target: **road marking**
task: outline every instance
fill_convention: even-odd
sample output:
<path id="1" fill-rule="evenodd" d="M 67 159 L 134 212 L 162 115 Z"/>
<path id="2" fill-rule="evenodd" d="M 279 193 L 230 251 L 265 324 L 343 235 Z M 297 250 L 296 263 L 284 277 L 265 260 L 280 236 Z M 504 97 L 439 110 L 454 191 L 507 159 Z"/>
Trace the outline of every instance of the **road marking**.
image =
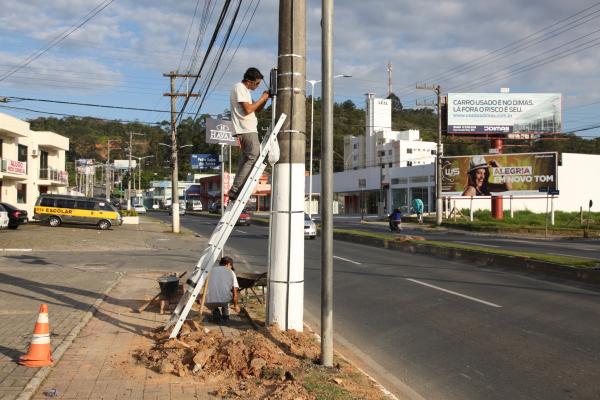
<path id="1" fill-rule="evenodd" d="M 244 234 L 245 234 L 249 233 L 238 229 L 236 229 L 236 231 Z"/>
<path id="2" fill-rule="evenodd" d="M 5 251 L 24 252 L 30 252 L 33 250 L 30 248 L 3 248 L 5 249 L 0 249 L 1 251 Z"/>
<path id="3" fill-rule="evenodd" d="M 599 260 L 599 258 L 589 257 L 582 256 L 578 255 L 569 254 L 559 253 L 547 253 L 549 254 L 562 256 L 571 257 L 588 259 L 595 260 Z"/>
<path id="4" fill-rule="evenodd" d="M 333 256 L 334 259 L 338 259 L 344 261 L 352 263 L 356 265 L 362 265 L 360 264 L 362 263 L 358 262 L 344 258 L 337 256 Z"/>
<path id="5" fill-rule="evenodd" d="M 453 242 L 459 243 L 471 245 L 482 246 L 497 248 L 501 247 L 502 246 L 493 245 L 478 243 L 462 241 L 455 241 Z"/>
<path id="6" fill-rule="evenodd" d="M 501 308 L 502 306 L 473 297 L 452 291 L 433 285 L 417 280 L 409 278 L 406 278 L 406 280 L 425 286 L 438 290 L 451 294 L 468 299 L 474 301 L 487 305 L 494 307 Z"/>

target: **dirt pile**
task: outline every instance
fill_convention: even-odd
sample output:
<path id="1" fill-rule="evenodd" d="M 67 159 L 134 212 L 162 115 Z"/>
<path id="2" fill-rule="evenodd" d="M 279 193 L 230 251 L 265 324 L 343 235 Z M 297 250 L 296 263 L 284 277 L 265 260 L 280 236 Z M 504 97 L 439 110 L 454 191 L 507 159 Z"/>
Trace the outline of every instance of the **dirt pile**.
<path id="1" fill-rule="evenodd" d="M 134 356 L 147 367 L 161 373 L 171 373 L 180 376 L 196 376 L 200 379 L 220 382 L 214 395 L 223 398 L 313 399 L 298 379 L 301 371 L 318 360 L 319 346 L 310 334 L 292 331 L 282 332 L 275 328 L 262 328 L 258 331 L 250 330 L 240 332 L 236 337 L 223 337 L 220 331 L 201 328 L 197 325 L 183 329 L 181 339 L 168 339 L 168 332 L 161 331 L 152 334 L 156 344 L 151 349 L 138 351 Z"/>

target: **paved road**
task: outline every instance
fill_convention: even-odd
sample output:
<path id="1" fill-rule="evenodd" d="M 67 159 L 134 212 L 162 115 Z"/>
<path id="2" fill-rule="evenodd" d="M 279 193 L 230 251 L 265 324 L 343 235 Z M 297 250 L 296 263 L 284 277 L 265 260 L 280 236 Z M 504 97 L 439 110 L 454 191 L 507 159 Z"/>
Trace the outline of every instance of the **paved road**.
<path id="1" fill-rule="evenodd" d="M 406 384 L 426 399 L 545 399 L 600 399 L 600 386 L 597 382 L 600 370 L 600 293 L 495 270 L 473 267 L 467 264 L 334 241 L 335 330 L 337 339 L 351 349 L 362 365 L 396 394 L 407 393 Z M 265 271 L 267 248 L 267 227 L 236 227 L 229 242 L 230 248 L 256 271 Z M 318 328 L 320 285 L 320 244 L 319 240 L 305 242 L 305 310 L 308 321 Z M 217 220 L 184 215 L 181 222 L 185 227 L 207 235 L 213 230 Z"/>
<path id="2" fill-rule="evenodd" d="M 549 240 L 532 238 L 502 237 L 492 234 L 475 234 L 453 230 L 441 232 L 432 232 L 411 228 L 415 224 L 404 224 L 404 233 L 422 236 L 428 239 L 452 242 L 465 245 L 477 245 L 502 249 L 535 252 L 565 256 L 575 256 L 593 259 L 600 261 L 600 240 L 594 239 L 553 239 Z M 387 232 L 387 224 L 373 222 L 361 223 L 359 217 L 336 217 L 334 223 L 336 228 L 345 229 L 358 229 L 373 232 Z"/>

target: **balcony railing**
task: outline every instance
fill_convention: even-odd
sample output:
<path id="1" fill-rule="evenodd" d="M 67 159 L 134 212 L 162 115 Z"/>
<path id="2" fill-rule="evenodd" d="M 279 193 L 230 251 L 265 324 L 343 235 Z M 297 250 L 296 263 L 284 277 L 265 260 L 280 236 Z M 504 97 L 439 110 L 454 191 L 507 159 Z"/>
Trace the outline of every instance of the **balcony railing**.
<path id="1" fill-rule="evenodd" d="M 1 159 L 0 168 L 0 172 L 8 173 L 16 175 L 27 175 L 27 163 L 25 162 L 18 161 L 7 159 Z"/>
<path id="2" fill-rule="evenodd" d="M 48 180 L 59 183 L 64 184 L 68 184 L 68 172 L 52 168 L 40 168 L 39 178 L 44 180 Z"/>

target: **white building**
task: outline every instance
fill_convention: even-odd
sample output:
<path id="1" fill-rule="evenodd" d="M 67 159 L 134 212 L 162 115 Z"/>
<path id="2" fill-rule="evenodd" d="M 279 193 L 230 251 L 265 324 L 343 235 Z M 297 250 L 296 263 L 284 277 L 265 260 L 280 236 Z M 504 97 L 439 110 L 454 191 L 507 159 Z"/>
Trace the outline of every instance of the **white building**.
<path id="1" fill-rule="evenodd" d="M 339 213 L 352 214 L 368 213 L 373 214 L 378 212 L 378 199 L 380 195 L 386 196 L 387 211 L 400 206 L 405 213 L 409 208 L 413 198 L 419 198 L 423 200 L 426 212 L 435 212 L 435 175 L 434 164 L 406 167 L 395 167 L 389 170 L 390 178 L 389 191 L 382 190 L 381 169 L 376 167 L 334 173 L 334 198 L 343 206 Z M 600 185 L 595 183 L 594 174 L 600 171 L 600 155 L 568 153 L 561 153 L 559 157 L 559 163 L 557 171 L 557 184 L 560 194 L 550 199 L 549 204 L 555 211 L 576 212 L 582 208 L 586 212 L 590 200 L 594 201 L 592 211 L 598 211 L 600 207 Z M 533 192 L 505 192 L 496 194 L 502 196 L 505 218 L 509 217 L 510 208 L 514 211 L 527 210 L 538 213 L 546 212 L 547 200 L 545 193 Z M 453 196 L 444 198 L 450 202 L 450 210 L 454 207 L 458 209 L 489 210 L 491 203 L 490 196 L 465 197 Z M 318 195 L 321 191 L 320 175 L 314 175 L 313 180 L 313 192 Z"/>
<path id="2" fill-rule="evenodd" d="M 389 168 L 431 164 L 435 162 L 436 142 L 421 141 L 419 130 L 395 131 L 391 130 L 391 100 L 375 98 L 373 93 L 368 93 L 366 99 L 366 120 L 364 136 L 344 136 L 344 169 L 346 170 L 379 166 L 384 169 L 384 175 L 388 175 Z"/>
<path id="3" fill-rule="evenodd" d="M 29 123 L 5 114 L 0 113 L 0 201 L 9 203 L 26 210 L 32 216 L 35 203 L 40 193 L 67 193 L 68 175 L 65 169 L 66 162 L 65 153 L 69 148 L 69 139 L 53 132 L 41 131 L 31 131 Z"/>

